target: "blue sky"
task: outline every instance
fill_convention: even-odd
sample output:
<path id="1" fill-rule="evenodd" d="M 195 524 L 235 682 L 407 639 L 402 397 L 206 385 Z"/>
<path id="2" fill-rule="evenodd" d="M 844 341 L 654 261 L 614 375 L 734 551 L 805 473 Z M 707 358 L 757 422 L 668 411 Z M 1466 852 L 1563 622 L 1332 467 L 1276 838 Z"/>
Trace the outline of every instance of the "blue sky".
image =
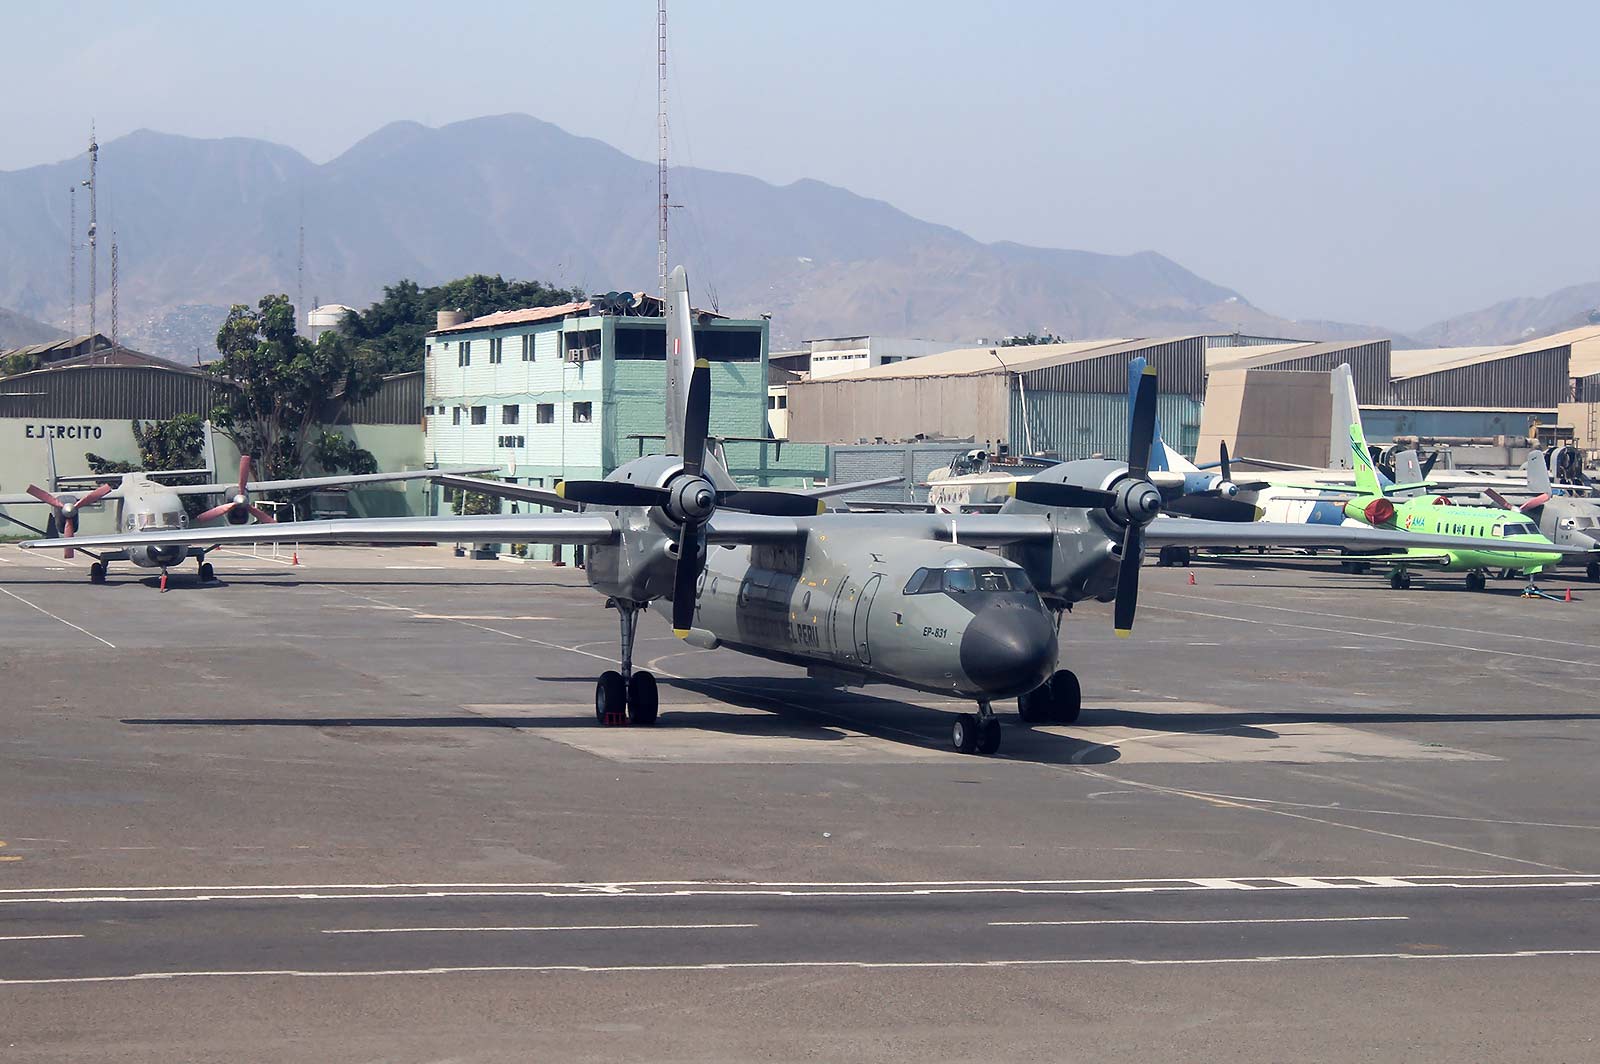
<path id="1" fill-rule="evenodd" d="M 803 4 L 669 0 L 674 162 L 750 173 L 780 183 L 813 176 L 986 239 L 1122 253 L 1153 248 L 1279 314 L 1370 322 L 1403 330 L 1505 298 L 1600 279 L 1593 198 L 1600 172 L 1600 81 L 1588 67 L 1600 33 L 1600 5 L 1572 3 L 1256 3 L 810 2 Z M 0 170 L 59 160 L 80 151 L 92 116 L 104 140 L 142 126 L 192 136 L 262 136 L 324 161 L 386 122 L 405 118 L 435 124 L 491 113 L 524 111 L 649 159 L 655 155 L 653 2 L 423 4 L 405 1 L 250 5 L 150 2 L 136 5 L 68 2 L 7 7 L 8 85 L 38 87 L 0 99 Z"/>

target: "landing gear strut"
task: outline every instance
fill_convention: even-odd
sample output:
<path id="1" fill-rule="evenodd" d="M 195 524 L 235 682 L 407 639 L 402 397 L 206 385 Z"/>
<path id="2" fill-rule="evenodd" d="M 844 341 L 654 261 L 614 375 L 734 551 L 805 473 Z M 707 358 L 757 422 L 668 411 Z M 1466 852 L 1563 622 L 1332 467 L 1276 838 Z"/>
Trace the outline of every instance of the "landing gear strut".
<path id="1" fill-rule="evenodd" d="M 1399 590 L 1409 589 L 1411 585 L 1411 580 L 1409 572 L 1404 569 L 1397 569 L 1392 572 L 1390 579 L 1390 585 L 1392 589 Z"/>
<path id="2" fill-rule="evenodd" d="M 658 687 L 655 677 L 648 671 L 634 672 L 632 662 L 639 609 L 637 604 L 614 600 L 612 604 L 618 612 L 620 627 L 621 671 L 609 670 L 601 674 L 597 682 L 595 703 L 597 723 L 606 726 L 633 725 L 647 727 L 656 725 L 659 710 Z"/>
<path id="3" fill-rule="evenodd" d="M 991 755 L 998 751 L 1001 741 L 1000 723 L 989 702 L 979 702 L 977 715 L 965 713 L 958 715 L 952 727 L 952 743 L 960 753 Z"/>

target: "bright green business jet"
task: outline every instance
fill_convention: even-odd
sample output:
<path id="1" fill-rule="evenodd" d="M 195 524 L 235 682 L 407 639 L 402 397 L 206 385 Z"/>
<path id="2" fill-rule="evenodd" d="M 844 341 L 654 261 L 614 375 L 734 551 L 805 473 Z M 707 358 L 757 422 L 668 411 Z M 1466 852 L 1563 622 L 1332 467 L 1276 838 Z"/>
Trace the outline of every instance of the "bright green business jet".
<path id="1" fill-rule="evenodd" d="M 1427 548 L 1410 548 L 1401 554 L 1369 559 L 1395 563 L 1390 578 L 1391 587 L 1401 589 L 1410 587 L 1410 568 L 1430 568 L 1446 572 L 1464 572 L 1468 589 L 1483 590 L 1490 572 L 1526 574 L 1531 588 L 1534 575 L 1557 564 L 1560 554 L 1540 549 L 1554 546 L 1532 520 L 1516 512 L 1485 507 L 1455 505 L 1448 497 L 1426 493 L 1397 499 L 1386 491 L 1374 468 L 1360 423 L 1355 423 L 1350 431 L 1357 495 L 1344 501 L 1343 509 L 1346 517 L 1375 527 L 1421 533 L 1503 539 L 1517 546 L 1505 551 L 1472 549 L 1443 551 Z M 1424 485 L 1397 485 L 1389 491 L 1402 491 Z"/>

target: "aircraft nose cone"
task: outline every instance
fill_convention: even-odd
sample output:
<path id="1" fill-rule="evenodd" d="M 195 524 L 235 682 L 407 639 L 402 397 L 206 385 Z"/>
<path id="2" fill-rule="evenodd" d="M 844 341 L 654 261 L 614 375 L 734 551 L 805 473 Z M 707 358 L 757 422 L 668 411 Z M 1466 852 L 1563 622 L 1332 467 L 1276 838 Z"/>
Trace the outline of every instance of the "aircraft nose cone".
<path id="1" fill-rule="evenodd" d="M 1056 632 L 1051 620 L 1041 608 L 1007 604 L 993 604 L 978 612 L 965 630 L 960 643 L 960 663 L 965 674 L 987 695 L 997 698 L 1009 697 L 1037 688 L 1050 674 L 1056 661 Z"/>

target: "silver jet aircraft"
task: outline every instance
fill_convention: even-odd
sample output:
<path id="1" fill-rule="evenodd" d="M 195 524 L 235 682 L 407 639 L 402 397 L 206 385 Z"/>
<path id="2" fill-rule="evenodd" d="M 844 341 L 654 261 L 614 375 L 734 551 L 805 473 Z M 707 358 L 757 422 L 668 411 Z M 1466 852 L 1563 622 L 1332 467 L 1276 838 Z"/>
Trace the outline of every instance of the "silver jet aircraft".
<path id="1" fill-rule="evenodd" d="M 993 702 L 1017 697 L 1024 721 L 1076 720 L 1081 704 L 1078 678 L 1057 666 L 1061 615 L 1083 598 L 1114 602 L 1115 628 L 1125 636 L 1133 626 L 1141 560 L 1147 544 L 1329 545 L 1359 548 L 1497 546 L 1501 542 L 1412 535 L 1379 529 L 1170 519 L 1157 522 L 1162 493 L 1145 477 L 1156 408 L 1156 377 L 1145 374 L 1136 392 L 1129 462 L 1064 462 L 1017 486 L 1001 513 L 968 515 L 823 513 L 816 495 L 739 488 L 709 453 L 710 373 L 708 363 L 695 361 L 686 276 L 680 266 L 671 276 L 667 301 L 668 453 L 632 459 L 601 481 L 566 481 L 558 493 L 580 513 L 365 519 L 85 537 L 82 546 L 124 549 L 278 540 L 308 543 L 455 542 L 544 542 L 588 545 L 588 582 L 619 613 L 621 661 L 598 677 L 594 710 L 600 724 L 654 725 L 659 705 L 655 676 L 632 666 L 639 611 L 652 607 L 668 617 L 676 634 L 697 647 L 728 649 L 797 666 L 831 682 L 879 682 L 972 700 L 978 711 L 956 716 L 951 741 L 961 752 L 994 754 L 1002 738 Z"/>

